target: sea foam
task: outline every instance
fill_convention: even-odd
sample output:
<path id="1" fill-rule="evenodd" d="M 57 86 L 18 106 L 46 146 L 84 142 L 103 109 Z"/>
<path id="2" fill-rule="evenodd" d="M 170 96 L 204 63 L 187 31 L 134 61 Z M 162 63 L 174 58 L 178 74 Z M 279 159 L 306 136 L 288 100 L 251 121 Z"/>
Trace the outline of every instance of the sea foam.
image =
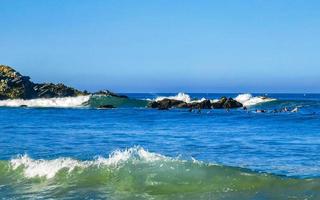
<path id="1" fill-rule="evenodd" d="M 181 92 L 176 95 L 174 96 L 161 96 L 156 98 L 155 101 L 160 101 L 164 99 L 169 99 L 182 101 L 188 103 L 192 102 L 191 101 L 191 99 L 190 95 L 189 95 L 185 93 Z"/>
<path id="2" fill-rule="evenodd" d="M 258 104 L 264 103 L 272 101 L 274 101 L 277 99 L 270 98 L 263 96 L 257 96 L 255 97 L 251 95 L 253 94 L 246 93 L 245 94 L 241 94 L 236 97 L 235 96 L 235 100 L 241 103 L 245 106 L 252 106 Z"/>
<path id="3" fill-rule="evenodd" d="M 134 147 L 124 150 L 117 150 L 111 153 L 108 158 L 104 157 L 98 157 L 94 160 L 88 161 L 82 161 L 66 157 L 59 158 L 51 160 L 46 160 L 42 159 L 36 160 L 31 158 L 27 155 L 22 155 L 10 160 L 10 165 L 13 171 L 22 168 L 24 176 L 28 178 L 32 178 L 41 177 L 49 179 L 54 177 L 59 171 L 64 170 L 71 172 L 77 168 L 100 167 L 107 166 L 105 167 L 119 168 L 124 164 L 129 161 L 136 162 L 147 162 L 147 163 L 161 160 L 162 161 L 170 160 L 171 159 L 160 154 L 154 153 L 149 152 L 141 147 Z"/>
<path id="4" fill-rule="evenodd" d="M 79 107 L 83 106 L 84 103 L 88 102 L 91 97 L 91 95 L 86 95 L 88 96 L 69 97 L 57 98 L 42 98 L 26 100 L 21 99 L 7 100 L 1 100 L 0 102 L 0 106 L 7 107 L 19 107 L 23 106 L 32 107 L 58 107 L 62 108 L 71 107 Z"/>
<path id="5" fill-rule="evenodd" d="M 252 106 L 257 104 L 264 103 L 276 100 L 276 99 L 266 97 L 262 96 L 252 96 L 252 94 L 247 93 L 245 94 L 239 94 L 236 98 L 235 96 L 235 100 L 241 103 L 245 106 Z M 169 99 L 182 101 L 187 103 L 200 102 L 201 102 L 207 99 L 206 98 L 202 98 L 198 100 L 192 99 L 188 94 L 181 92 L 174 96 L 170 96 L 164 97 L 166 96 L 161 96 L 156 98 L 155 101 L 160 101 L 164 99 Z M 218 101 L 220 99 L 211 99 L 209 100 L 213 103 Z"/>

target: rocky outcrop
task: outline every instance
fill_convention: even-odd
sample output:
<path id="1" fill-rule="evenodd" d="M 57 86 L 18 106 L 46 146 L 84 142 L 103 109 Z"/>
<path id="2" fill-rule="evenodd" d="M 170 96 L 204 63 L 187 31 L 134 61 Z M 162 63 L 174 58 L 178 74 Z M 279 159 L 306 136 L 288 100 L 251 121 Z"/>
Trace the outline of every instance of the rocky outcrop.
<path id="1" fill-rule="evenodd" d="M 112 92 L 108 90 L 103 90 L 93 93 L 94 95 L 109 96 L 121 98 L 128 98 L 128 96 L 117 94 Z"/>
<path id="2" fill-rule="evenodd" d="M 26 76 L 22 76 L 21 74 L 10 67 L 2 65 L 0 65 L 0 99 L 28 99 L 35 98 L 38 96 L 33 88 L 34 87 L 34 83 L 30 81 L 30 77 Z"/>
<path id="3" fill-rule="evenodd" d="M 35 91 L 37 95 L 37 98 L 44 98 L 63 97 L 72 97 L 84 95 L 88 95 L 90 93 L 80 91 L 76 89 L 66 86 L 63 84 L 43 83 L 45 84 L 35 84 L 35 86 L 33 88 Z"/>
<path id="4" fill-rule="evenodd" d="M 12 68 L 4 65 L 0 65 L 0 99 L 25 99 L 44 98 L 67 97 L 72 97 L 84 95 L 88 95 L 89 93 L 82 91 L 66 86 L 63 84 L 44 83 L 42 84 L 33 83 L 28 76 L 24 76 L 19 73 Z"/>
<path id="5" fill-rule="evenodd" d="M 217 101 L 212 103 L 210 100 L 197 101 L 189 103 L 184 102 L 179 100 L 171 99 L 166 98 L 158 101 L 153 101 L 149 103 L 148 107 L 152 108 L 156 108 L 160 110 L 166 110 L 172 108 L 179 108 L 200 109 L 221 109 L 226 108 L 224 109 L 244 107 L 243 106 L 243 105 L 232 98 L 222 97 L 221 99 Z"/>
<path id="6" fill-rule="evenodd" d="M 226 100 L 223 106 L 223 108 L 235 108 L 244 107 L 242 106 L 244 105 L 239 102 L 231 98 L 230 98 Z"/>
<path id="7" fill-rule="evenodd" d="M 160 101 L 154 101 L 150 103 L 148 107 L 153 108 L 158 108 L 160 110 L 167 110 L 167 109 L 176 107 L 179 108 L 187 108 L 188 106 L 189 105 L 184 102 L 179 100 L 170 99 L 166 98 Z"/>

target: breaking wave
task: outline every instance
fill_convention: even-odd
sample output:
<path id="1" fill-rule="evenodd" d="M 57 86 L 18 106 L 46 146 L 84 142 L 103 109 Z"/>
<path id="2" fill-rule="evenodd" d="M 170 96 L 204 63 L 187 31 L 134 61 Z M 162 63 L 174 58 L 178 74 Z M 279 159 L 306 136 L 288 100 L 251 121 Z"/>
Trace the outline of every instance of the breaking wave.
<path id="1" fill-rule="evenodd" d="M 190 97 L 191 96 L 185 93 L 181 92 L 176 95 L 174 96 L 163 96 L 157 97 L 157 98 L 153 100 L 156 101 L 160 101 L 164 99 L 169 99 L 181 101 L 188 103 L 194 103 L 201 102 L 206 100 L 206 98 L 202 97 L 204 98 L 198 99 L 193 99 Z M 212 100 L 215 101 L 217 100 Z"/>
<path id="2" fill-rule="evenodd" d="M 27 107 L 50 108 L 69 108 L 90 107 L 96 108 L 104 105 L 112 105 L 115 107 L 145 107 L 148 102 L 144 100 L 131 99 L 108 96 L 92 95 L 88 95 L 86 96 L 71 97 L 55 98 L 42 98 L 26 100 L 21 99 L 7 100 L 0 100 L 0 107 Z"/>
<path id="3" fill-rule="evenodd" d="M 0 106 L 5 107 L 23 107 L 21 106 L 30 107 L 59 107 L 63 108 L 70 107 L 80 107 L 92 97 L 88 95 L 88 96 L 69 97 L 59 98 L 43 98 L 27 100 L 20 99 L 8 100 L 1 100 L 0 102 Z"/>
<path id="4" fill-rule="evenodd" d="M 255 105 L 269 102 L 274 101 L 277 99 L 270 98 L 263 96 L 252 96 L 252 94 L 247 93 L 245 94 L 241 94 L 236 97 L 235 96 L 235 100 L 241 103 L 245 106 L 251 106 Z"/>
<path id="5" fill-rule="evenodd" d="M 85 96 L 72 97 L 56 98 L 43 98 L 27 100 L 20 99 L 10 100 L 0 100 L 0 106 L 5 107 L 42 107 L 65 108 L 89 107 L 96 108 L 105 105 L 111 105 L 115 107 L 146 107 L 151 100 L 147 100 L 127 98 L 122 98 L 110 96 L 92 95 Z M 251 106 L 276 100 L 271 98 L 260 96 L 255 97 L 250 94 L 240 94 L 234 99 L 241 103 L 245 106 Z M 205 98 L 197 99 L 193 99 L 190 95 L 181 92 L 174 96 L 160 96 L 154 99 L 154 101 L 160 101 L 164 99 L 172 99 L 186 102 L 187 103 L 201 102 L 207 99 Z M 215 102 L 219 99 L 210 99 L 211 102 Z"/>
<path id="6" fill-rule="evenodd" d="M 241 103 L 245 106 L 251 106 L 276 100 L 277 99 L 270 98 L 263 96 L 252 96 L 252 94 L 247 93 L 245 94 L 240 94 L 234 99 Z M 205 98 L 197 99 L 193 99 L 187 94 L 181 92 L 174 96 L 170 96 L 164 97 L 166 96 L 161 96 L 156 98 L 155 101 L 160 101 L 164 99 L 171 99 L 176 100 L 183 101 L 187 103 L 197 102 L 201 102 L 207 99 Z M 220 99 L 210 99 L 211 102 L 216 102 Z"/>
<path id="7" fill-rule="evenodd" d="M 94 188 L 95 194 L 99 194 L 101 198 L 122 199 L 130 199 L 134 197 L 138 199 L 209 199 L 213 196 L 217 199 L 284 199 L 291 197 L 298 199 L 318 199 L 320 192 L 320 181 L 316 179 L 302 179 L 279 176 L 265 173 L 260 173 L 245 169 L 205 163 L 194 160 L 184 160 L 169 157 L 159 154 L 150 152 L 140 147 L 136 147 L 124 150 L 118 150 L 106 157 L 98 157 L 93 160 L 82 161 L 67 157 L 50 160 L 38 159 L 33 159 L 26 155 L 19 156 L 9 161 L 0 161 L 0 193 L 12 196 L 19 195 L 28 195 L 33 198 L 52 198 L 65 197 L 82 198 Z M 15 187 L 5 190 L 7 184 Z"/>

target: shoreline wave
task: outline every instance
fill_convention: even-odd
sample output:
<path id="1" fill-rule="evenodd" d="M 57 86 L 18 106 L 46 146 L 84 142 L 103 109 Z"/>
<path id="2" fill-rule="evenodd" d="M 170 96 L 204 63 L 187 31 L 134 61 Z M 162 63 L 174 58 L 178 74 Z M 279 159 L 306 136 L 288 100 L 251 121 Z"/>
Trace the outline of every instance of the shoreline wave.
<path id="1" fill-rule="evenodd" d="M 34 189 L 32 192 L 37 195 L 42 191 L 47 190 L 52 187 L 61 192 L 68 194 L 69 191 L 74 191 L 76 187 L 80 190 L 93 187 L 101 189 L 105 194 L 109 195 L 113 193 L 131 195 L 141 195 L 156 198 L 163 195 L 175 199 L 176 195 L 186 198 L 195 195 L 210 193 L 221 199 L 227 194 L 234 198 L 242 195 L 247 198 L 263 194 L 267 197 L 287 198 L 290 195 L 294 195 L 299 198 L 314 198 L 320 196 L 320 180 L 316 178 L 307 179 L 287 177 L 264 173 L 255 172 L 248 169 L 205 163 L 195 160 L 183 160 L 149 152 L 141 147 L 134 147 L 124 150 L 117 150 L 110 154 L 109 157 L 98 157 L 93 160 L 81 161 L 68 157 L 49 160 L 40 159 L 36 160 L 31 158 L 27 155 L 19 156 L 8 161 L 0 161 L 0 185 L 12 184 L 17 188 L 28 186 Z M 2 189 L 0 186 L 0 193 Z"/>

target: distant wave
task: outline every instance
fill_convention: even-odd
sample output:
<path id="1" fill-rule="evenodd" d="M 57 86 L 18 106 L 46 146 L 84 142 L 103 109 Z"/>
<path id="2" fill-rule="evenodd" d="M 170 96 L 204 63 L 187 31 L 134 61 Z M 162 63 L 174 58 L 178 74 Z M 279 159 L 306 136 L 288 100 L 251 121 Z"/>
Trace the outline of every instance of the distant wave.
<path id="1" fill-rule="evenodd" d="M 25 100 L 21 99 L 7 100 L 1 100 L 0 102 L 0 106 L 5 107 L 19 107 L 23 106 L 32 107 L 53 107 L 57 108 L 58 107 L 62 108 L 71 107 L 82 107 L 85 102 L 88 102 L 91 97 L 90 95 L 86 96 L 71 97 L 57 98 L 44 98 Z"/>
<path id="2" fill-rule="evenodd" d="M 110 96 L 94 95 L 81 96 L 75 97 L 53 98 L 43 98 L 27 100 L 20 99 L 8 100 L 0 100 L 0 106 L 5 107 L 42 107 L 65 108 L 90 107 L 96 108 L 103 105 L 112 105 L 115 107 L 146 107 L 150 101 L 160 101 L 166 98 L 169 99 L 173 99 L 186 102 L 186 103 L 201 102 L 207 99 L 206 98 L 196 99 L 192 99 L 190 95 L 185 93 L 181 92 L 174 96 L 159 96 L 152 100 L 133 99 L 129 98 L 122 98 Z M 250 94 L 241 94 L 234 98 L 245 106 L 251 106 L 276 100 L 276 99 L 269 98 L 260 96 L 255 97 Z M 210 99 L 211 102 L 215 102 L 219 99 Z"/>
<path id="3" fill-rule="evenodd" d="M 119 192 L 125 192 L 129 191 L 136 195 L 141 194 L 156 197 L 159 195 L 169 195 L 172 199 L 176 199 L 171 195 L 178 195 L 203 194 L 209 192 L 220 199 L 227 194 L 234 198 L 240 194 L 247 198 L 257 194 L 266 195 L 267 199 L 282 199 L 289 194 L 299 198 L 313 197 L 318 194 L 320 187 L 320 183 L 319 179 L 300 179 L 285 177 L 264 173 L 260 173 L 245 169 L 205 163 L 195 160 L 182 160 L 178 158 L 172 158 L 156 153 L 152 153 L 140 147 L 135 147 L 124 150 L 117 150 L 110 154 L 109 157 L 98 157 L 93 160 L 82 161 L 67 157 L 63 157 L 50 160 L 38 159 L 33 159 L 26 155 L 16 157 L 8 161 L 0 161 L 0 184 L 12 184 L 18 187 L 20 183 L 26 185 L 25 179 L 30 180 L 34 180 L 37 182 L 26 182 L 29 184 L 37 183 L 38 179 L 42 180 L 43 187 L 54 187 L 57 189 L 61 187 L 61 191 L 72 190 L 76 187 L 81 189 L 85 184 L 91 187 L 102 187 L 106 185 L 112 185 L 112 190 Z M 37 188 L 42 189 L 38 186 L 33 188 L 33 192 L 37 195 Z M 105 192 L 109 193 L 110 187 L 104 189 Z"/>
<path id="4" fill-rule="evenodd" d="M 143 100 L 131 99 L 99 95 L 88 95 L 86 96 L 71 97 L 57 98 L 44 98 L 25 100 L 21 99 L 7 100 L 0 100 L 0 107 L 27 107 L 50 108 L 74 108 L 89 107 L 96 108 L 103 105 L 112 105 L 116 107 L 145 107 L 148 103 L 147 101 Z"/>
<path id="5" fill-rule="evenodd" d="M 277 99 L 271 98 L 270 98 L 262 96 L 252 96 L 252 94 L 247 93 L 245 94 L 241 94 L 236 97 L 235 96 L 235 100 L 241 103 L 245 106 L 251 106 L 263 103 L 266 103 L 271 101 L 275 101 Z"/>
<path id="6" fill-rule="evenodd" d="M 262 96 L 252 96 L 252 94 L 247 93 L 245 94 L 240 94 L 234 99 L 241 103 L 245 106 L 252 106 L 258 104 L 264 103 L 272 101 L 275 101 L 276 99 L 266 97 Z M 185 103 L 200 102 L 206 100 L 206 98 L 202 98 L 198 100 L 194 99 L 191 98 L 190 95 L 189 95 L 185 93 L 181 92 L 174 96 L 161 96 L 154 99 L 156 101 L 160 101 L 164 99 L 172 99 L 187 102 Z M 219 100 L 217 99 L 210 99 L 211 102 L 215 102 Z"/>
<path id="7" fill-rule="evenodd" d="M 196 99 L 192 99 L 188 94 L 181 92 L 180 91 L 177 95 L 173 96 L 160 96 L 155 98 L 154 101 L 160 101 L 164 99 L 169 99 L 181 101 L 188 103 L 198 102 L 202 102 L 202 101 L 206 100 L 206 98 Z"/>

